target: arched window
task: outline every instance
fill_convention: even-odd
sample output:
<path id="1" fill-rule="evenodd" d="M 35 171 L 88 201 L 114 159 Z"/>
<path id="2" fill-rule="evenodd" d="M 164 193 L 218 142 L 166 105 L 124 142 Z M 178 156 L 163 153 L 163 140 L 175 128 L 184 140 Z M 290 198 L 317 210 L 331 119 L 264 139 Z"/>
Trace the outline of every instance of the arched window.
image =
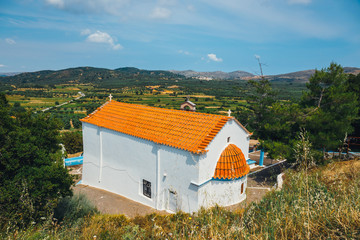
<path id="1" fill-rule="evenodd" d="M 227 140 L 228 144 L 230 141 L 230 137 L 228 137 Z"/>

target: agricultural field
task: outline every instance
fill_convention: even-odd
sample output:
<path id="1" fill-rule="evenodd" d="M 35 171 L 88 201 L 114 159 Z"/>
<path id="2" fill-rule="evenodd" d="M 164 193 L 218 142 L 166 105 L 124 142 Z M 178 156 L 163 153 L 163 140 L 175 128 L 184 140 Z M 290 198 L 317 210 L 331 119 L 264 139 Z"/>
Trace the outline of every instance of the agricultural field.
<path id="1" fill-rule="evenodd" d="M 45 109 L 55 117 L 59 118 L 63 122 L 64 130 L 75 129 L 81 129 L 81 124 L 80 119 L 84 117 L 106 102 L 110 93 L 112 94 L 114 100 L 128 103 L 141 104 L 163 108 L 178 109 L 180 105 L 188 96 L 196 105 L 197 111 L 206 113 L 226 115 L 230 108 L 234 116 L 240 115 L 240 111 L 249 107 L 247 99 L 249 95 L 249 89 L 244 81 L 227 81 L 223 82 L 217 81 L 202 81 L 194 80 L 192 84 L 186 81 L 176 85 L 171 83 L 159 84 L 150 84 L 142 86 L 127 86 L 119 88 L 109 88 L 89 83 L 85 84 L 63 84 L 39 87 L 17 87 L 12 84 L 12 90 L 5 91 L 8 100 L 11 105 L 23 108 L 30 111 L 37 112 Z M 291 84 L 289 89 L 284 87 L 285 82 L 282 84 L 276 83 L 273 89 L 279 89 L 278 94 L 280 98 L 288 99 L 299 94 L 305 89 L 304 85 L 296 84 Z M 86 95 L 77 100 L 72 100 L 80 96 L 80 92 Z"/>
<path id="2" fill-rule="evenodd" d="M 118 101 L 172 109 L 179 109 L 181 103 L 188 97 L 195 103 L 198 112 L 217 114 L 227 114 L 228 110 L 232 110 L 232 115 L 242 121 L 246 121 L 246 114 L 252 111 L 251 100 L 254 90 L 247 80 L 233 79 L 208 81 L 190 78 L 163 71 L 150 71 L 128 68 L 113 70 L 90 68 L 81 68 L 67 69 L 59 71 L 46 71 L 30 73 L 25 73 L 11 77 L 0 78 L 0 91 L 5 93 L 10 104 L 14 106 L 14 110 L 19 111 L 27 110 L 34 112 L 45 110 L 62 121 L 64 130 L 81 129 L 81 124 L 79 120 L 106 102 L 110 93 Z M 288 81 L 272 81 L 272 87 L 276 94 L 277 99 L 287 101 L 298 101 L 306 88 L 305 83 Z"/>

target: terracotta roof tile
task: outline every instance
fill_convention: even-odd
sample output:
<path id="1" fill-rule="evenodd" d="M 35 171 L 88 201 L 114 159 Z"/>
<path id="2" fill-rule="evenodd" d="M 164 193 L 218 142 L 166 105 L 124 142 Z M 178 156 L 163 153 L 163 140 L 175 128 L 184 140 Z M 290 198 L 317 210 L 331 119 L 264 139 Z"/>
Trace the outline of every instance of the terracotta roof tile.
<path id="1" fill-rule="evenodd" d="M 232 117 L 210 114 L 187 111 L 160 108 L 134 104 L 125 103 L 114 101 L 109 101 L 85 118 L 81 119 L 81 121 L 137 137 L 188 151 L 195 153 L 204 153 L 207 146 L 221 129 L 229 119 L 233 119 Z"/>
<path id="2" fill-rule="evenodd" d="M 242 152 L 237 146 L 233 144 L 229 144 L 221 154 L 217 164 L 213 178 L 216 179 L 234 179 L 242 177 L 249 173 L 250 169 L 249 165 L 247 163 L 243 153 Z"/>

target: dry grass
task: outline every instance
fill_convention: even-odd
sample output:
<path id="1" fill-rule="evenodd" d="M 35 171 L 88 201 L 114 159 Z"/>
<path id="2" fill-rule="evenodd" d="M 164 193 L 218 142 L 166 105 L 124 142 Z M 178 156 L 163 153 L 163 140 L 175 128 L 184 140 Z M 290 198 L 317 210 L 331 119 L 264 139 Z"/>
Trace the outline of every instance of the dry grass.
<path id="1" fill-rule="evenodd" d="M 123 239 L 360 239 L 360 161 L 335 162 L 325 167 L 313 169 L 308 173 L 304 171 L 297 172 L 293 171 L 287 171 L 282 191 L 272 191 L 263 198 L 260 203 L 253 203 L 244 210 L 235 212 L 220 207 L 216 207 L 207 210 L 203 209 L 194 214 L 179 213 L 172 215 L 165 215 L 151 214 L 144 217 L 137 217 L 130 219 L 122 215 L 103 215 L 97 214 L 84 219 L 83 224 L 70 227 L 62 227 L 40 229 L 44 226 L 34 227 L 16 232 L 17 237 L 13 237 L 15 233 L 2 235 L 11 239 L 44 239 L 33 236 L 44 236 L 48 239 L 96 239 Z"/>

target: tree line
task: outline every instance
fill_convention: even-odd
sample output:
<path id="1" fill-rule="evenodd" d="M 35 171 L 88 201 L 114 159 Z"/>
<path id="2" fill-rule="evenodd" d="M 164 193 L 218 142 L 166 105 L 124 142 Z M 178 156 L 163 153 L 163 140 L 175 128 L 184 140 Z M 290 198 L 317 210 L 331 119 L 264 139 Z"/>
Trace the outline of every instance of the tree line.
<path id="1" fill-rule="evenodd" d="M 270 82 L 264 78 L 258 81 L 250 81 L 249 84 L 252 89 L 252 95 L 246 100 L 249 104 L 249 108 L 239 108 L 235 116 L 248 127 L 261 142 L 262 147 L 267 151 L 272 158 L 279 158 L 291 160 L 295 161 L 296 146 L 300 140 L 298 137 L 301 132 L 306 132 L 306 137 L 311 144 L 314 157 L 319 162 L 323 161 L 326 152 L 330 150 L 336 151 L 341 150 L 344 145 L 344 139 L 352 134 L 356 136 L 360 136 L 359 102 L 360 102 L 360 74 L 356 75 L 351 75 L 345 74 L 343 68 L 339 65 L 335 63 L 331 63 L 329 67 L 321 70 L 316 70 L 314 74 L 306 85 L 308 91 L 304 91 L 299 101 L 287 101 L 276 99 L 277 92 L 273 90 Z"/>

